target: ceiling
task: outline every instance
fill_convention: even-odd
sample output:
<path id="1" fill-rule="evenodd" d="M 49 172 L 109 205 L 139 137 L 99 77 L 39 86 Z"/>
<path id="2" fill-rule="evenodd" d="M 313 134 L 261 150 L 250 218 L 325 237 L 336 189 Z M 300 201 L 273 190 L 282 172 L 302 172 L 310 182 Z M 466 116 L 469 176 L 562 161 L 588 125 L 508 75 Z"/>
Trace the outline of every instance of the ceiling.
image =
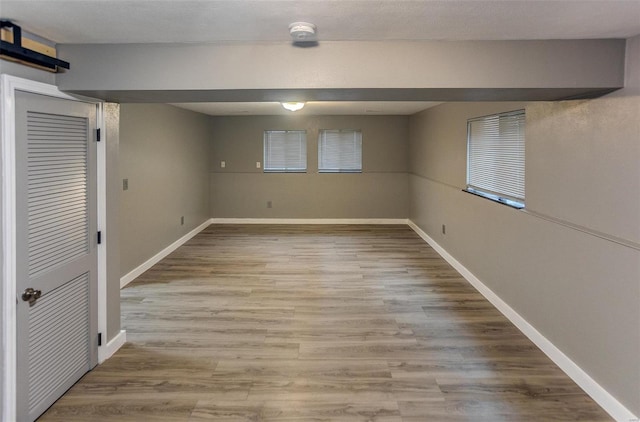
<path id="1" fill-rule="evenodd" d="M 2 17 L 57 43 L 198 43 L 240 41 L 289 41 L 288 24 L 301 20 L 316 23 L 320 41 L 365 40 L 512 40 L 537 39 L 627 38 L 640 33 L 640 0 L 488 1 L 429 0 L 425 1 L 379 0 L 342 1 L 330 0 L 264 0 L 260 1 L 230 0 L 189 1 L 129 0 L 0 0 Z"/>
<path id="2" fill-rule="evenodd" d="M 640 34 L 640 0 L 488 1 L 436 0 L 419 1 L 387 0 L 342 1 L 336 0 L 209 0 L 205 1 L 175 0 L 71 0 L 0 0 L 0 17 L 11 20 L 26 30 L 57 43 L 72 44 L 116 43 L 178 43 L 289 42 L 288 25 L 295 21 L 308 21 L 317 25 L 319 42 L 338 41 L 429 40 L 508 40 L 626 38 Z M 314 114 L 412 114 L 438 103 L 384 102 L 368 103 L 346 102 L 313 102 L 299 113 Z M 287 113 L 276 103 L 182 103 L 177 106 L 215 115 L 278 114 Z"/>
<path id="3" fill-rule="evenodd" d="M 294 113 L 305 115 L 410 115 L 434 106 L 440 104 L 439 102 L 423 102 L 413 101 L 407 102 L 395 101 L 362 102 L 346 101 L 317 101 L 307 103 L 303 109 Z M 173 105 L 190 110 L 212 115 L 286 115 L 291 113 L 283 108 L 279 102 L 218 102 L 216 103 L 174 103 Z"/>

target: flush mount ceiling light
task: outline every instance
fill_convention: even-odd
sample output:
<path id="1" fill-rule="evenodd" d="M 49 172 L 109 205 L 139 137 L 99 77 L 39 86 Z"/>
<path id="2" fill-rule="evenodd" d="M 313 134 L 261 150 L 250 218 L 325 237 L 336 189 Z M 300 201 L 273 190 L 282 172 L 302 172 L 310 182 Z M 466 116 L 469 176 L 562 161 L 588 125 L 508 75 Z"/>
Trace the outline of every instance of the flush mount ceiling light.
<path id="1" fill-rule="evenodd" d="M 305 102 L 284 102 L 280 104 L 287 110 L 292 111 L 297 111 L 301 109 L 305 106 Z"/>
<path id="2" fill-rule="evenodd" d="M 316 27 L 314 24 L 306 22 L 294 22 L 289 25 L 289 30 L 290 34 L 293 39 L 294 43 L 307 43 L 316 41 Z"/>

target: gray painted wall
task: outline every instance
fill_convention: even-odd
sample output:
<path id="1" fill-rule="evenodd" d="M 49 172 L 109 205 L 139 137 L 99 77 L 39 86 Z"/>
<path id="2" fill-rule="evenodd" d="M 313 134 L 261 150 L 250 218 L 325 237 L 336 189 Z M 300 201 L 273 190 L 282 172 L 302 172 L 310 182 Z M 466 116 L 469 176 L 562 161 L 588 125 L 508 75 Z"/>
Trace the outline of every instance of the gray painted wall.
<path id="1" fill-rule="evenodd" d="M 107 291 L 107 342 L 117 335 L 121 329 L 120 310 L 120 249 L 119 218 L 120 208 L 119 204 L 120 198 L 119 138 L 120 104 L 104 103 L 105 120 L 106 164 L 106 229 L 100 228 L 105 234 L 107 260 L 106 267 Z"/>
<path id="2" fill-rule="evenodd" d="M 402 116 L 286 116 L 218 117 L 212 119 L 211 184 L 210 211 L 211 217 L 248 218 L 406 218 L 408 200 L 407 159 L 408 117 Z M 317 138 L 319 129 L 361 129 L 363 137 L 363 172 L 355 174 L 321 174 L 317 173 L 318 165 Z M 286 174 L 263 173 L 262 168 L 256 169 L 256 162 L 263 162 L 263 130 L 307 130 L 307 173 Z M 226 168 L 221 168 L 220 163 L 223 159 L 226 163 Z M 267 208 L 267 201 L 272 201 L 272 208 Z"/>
<path id="3" fill-rule="evenodd" d="M 120 192 L 120 276 L 125 275 L 209 218 L 209 164 L 210 128 L 208 116 L 167 105 L 133 104 L 122 104 L 120 111 L 120 178 L 116 185 L 122 190 L 122 179 L 128 178 L 129 190 Z M 185 216 L 185 224 L 181 225 L 181 216 Z"/>
<path id="4" fill-rule="evenodd" d="M 52 85 L 55 85 L 55 75 L 54 73 L 34 68 L 21 64 L 0 59 L 0 73 L 19 77 Z"/>
<path id="5" fill-rule="evenodd" d="M 291 89 L 305 100 L 364 100 L 371 89 L 387 89 L 376 95 L 398 100 L 418 92 L 419 88 L 445 90 L 425 92 L 432 98 L 412 98 L 432 101 L 475 100 L 476 90 L 500 88 L 522 96 L 533 95 L 530 89 L 608 88 L 621 87 L 624 81 L 624 40 L 604 40 L 486 41 L 396 41 L 391 42 L 323 41 L 315 48 L 296 48 L 287 43 L 237 44 L 132 44 L 60 45 L 60 54 L 72 63 L 72 69 L 56 78 L 61 89 L 109 98 L 117 98 L 121 102 L 186 102 L 185 95 L 205 101 L 293 101 Z M 564 92 L 558 96 L 544 97 L 548 99 L 564 98 L 570 94 Z M 493 90 L 494 95 L 500 95 L 500 91 Z"/>
<path id="6" fill-rule="evenodd" d="M 640 102 L 638 76 L 640 72 L 640 36 L 627 42 L 627 84 L 623 91 L 597 100 L 550 103 L 451 103 L 442 105 L 413 116 L 410 121 L 410 218 L 499 296 L 631 411 L 640 414 L 640 227 Z M 466 172 L 466 122 L 469 118 L 522 107 L 526 108 L 526 206 L 537 214 L 516 210 L 464 192 Z M 447 225 L 446 235 L 441 234 L 441 224 Z"/>

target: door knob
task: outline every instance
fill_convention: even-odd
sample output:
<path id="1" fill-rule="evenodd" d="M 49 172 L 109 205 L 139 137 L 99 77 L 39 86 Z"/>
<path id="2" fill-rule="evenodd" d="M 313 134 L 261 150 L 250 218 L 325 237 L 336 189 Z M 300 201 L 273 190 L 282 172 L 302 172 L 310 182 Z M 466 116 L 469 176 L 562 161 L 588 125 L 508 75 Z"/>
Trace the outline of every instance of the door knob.
<path id="1" fill-rule="evenodd" d="M 33 305 L 38 298 L 40 298 L 42 293 L 41 290 L 30 288 L 26 288 L 21 297 L 23 301 L 27 301 L 31 305 Z"/>

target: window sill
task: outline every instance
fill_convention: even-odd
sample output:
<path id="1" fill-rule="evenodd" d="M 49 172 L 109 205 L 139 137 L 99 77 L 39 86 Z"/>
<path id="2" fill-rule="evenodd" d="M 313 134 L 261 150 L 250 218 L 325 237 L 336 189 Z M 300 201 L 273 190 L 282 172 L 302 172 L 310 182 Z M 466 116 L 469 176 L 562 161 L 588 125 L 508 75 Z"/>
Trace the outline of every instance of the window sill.
<path id="1" fill-rule="evenodd" d="M 266 169 L 262 172 L 265 173 L 307 173 L 307 171 L 305 170 L 266 170 Z"/>
<path id="2" fill-rule="evenodd" d="M 463 192 L 469 193 L 476 196 L 493 201 L 494 202 L 507 206 L 511 208 L 520 209 L 524 209 L 526 205 L 522 202 L 519 202 L 514 200 L 502 197 L 498 195 L 492 194 L 487 193 L 468 188 L 463 190 Z"/>

